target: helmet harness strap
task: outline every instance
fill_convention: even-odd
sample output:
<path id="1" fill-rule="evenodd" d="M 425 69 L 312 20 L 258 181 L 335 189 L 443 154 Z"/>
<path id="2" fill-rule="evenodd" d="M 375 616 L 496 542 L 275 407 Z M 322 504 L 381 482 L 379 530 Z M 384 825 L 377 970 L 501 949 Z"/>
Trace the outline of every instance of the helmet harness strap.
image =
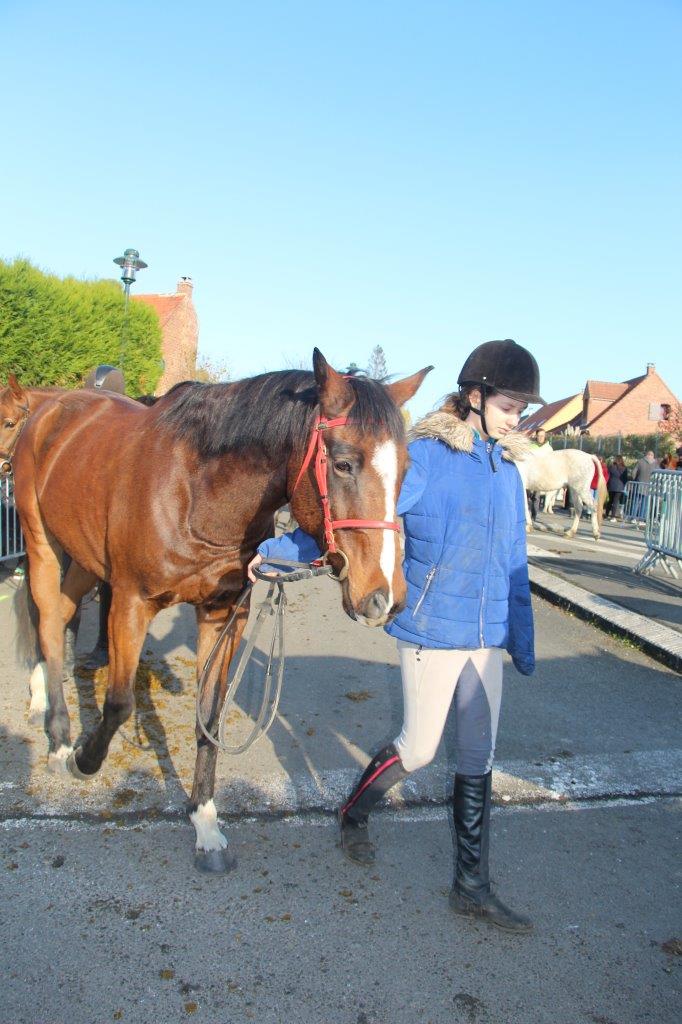
<path id="1" fill-rule="evenodd" d="M 472 411 L 480 417 L 482 427 L 487 436 L 491 436 L 488 430 L 485 417 L 485 410 L 487 386 L 487 379 L 484 375 L 481 380 L 479 387 L 481 397 L 480 404 L 480 408 L 477 408 L 472 405 L 471 406 Z"/>

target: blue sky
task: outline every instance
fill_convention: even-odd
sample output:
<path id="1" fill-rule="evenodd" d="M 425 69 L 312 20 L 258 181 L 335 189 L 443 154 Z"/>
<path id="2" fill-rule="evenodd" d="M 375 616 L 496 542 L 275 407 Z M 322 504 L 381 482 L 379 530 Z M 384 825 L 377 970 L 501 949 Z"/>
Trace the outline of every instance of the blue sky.
<path id="1" fill-rule="evenodd" d="M 4 158 L 0 175 L 0 257 L 26 256 L 46 271 L 92 278 L 117 276 L 111 259 L 132 245 L 148 263 L 135 290 L 172 292 L 181 274 L 194 278 L 202 354 L 227 363 L 234 377 L 308 360 L 315 344 L 338 366 L 365 364 L 374 345 L 383 345 L 391 373 L 409 373 L 429 362 L 437 367 L 410 408 L 419 415 L 453 387 L 467 351 L 485 339 L 512 337 L 537 355 L 548 402 L 581 389 L 587 377 L 617 381 L 643 373 L 649 361 L 682 397 L 680 328 L 682 3 L 677 0 L 394 2 L 117 3 L 0 1 Z"/>

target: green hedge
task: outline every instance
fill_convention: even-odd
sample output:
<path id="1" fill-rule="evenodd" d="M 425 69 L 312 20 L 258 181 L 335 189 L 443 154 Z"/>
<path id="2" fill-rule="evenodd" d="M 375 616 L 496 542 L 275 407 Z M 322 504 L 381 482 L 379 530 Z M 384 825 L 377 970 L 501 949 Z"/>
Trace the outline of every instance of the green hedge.
<path id="1" fill-rule="evenodd" d="M 22 383 L 29 386 L 79 386 L 89 371 L 99 364 L 122 365 L 126 381 L 126 391 L 132 395 L 153 392 L 162 372 L 161 327 L 155 310 L 141 303 L 129 302 L 127 318 L 124 318 L 124 296 L 121 286 L 114 280 L 84 281 L 45 274 L 26 260 L 18 259 L 12 262 L 0 261 L 0 384 L 4 384 L 9 372 L 14 372 Z"/>
<path id="2" fill-rule="evenodd" d="M 616 454 L 622 454 L 626 462 L 635 462 L 649 450 L 653 451 L 657 458 L 673 453 L 679 443 L 671 435 L 658 432 L 645 435 L 634 434 L 593 437 L 588 435 L 576 436 L 567 436 L 563 434 L 550 434 L 548 438 L 554 450 L 560 450 L 564 448 L 579 448 L 584 451 L 609 458 Z"/>

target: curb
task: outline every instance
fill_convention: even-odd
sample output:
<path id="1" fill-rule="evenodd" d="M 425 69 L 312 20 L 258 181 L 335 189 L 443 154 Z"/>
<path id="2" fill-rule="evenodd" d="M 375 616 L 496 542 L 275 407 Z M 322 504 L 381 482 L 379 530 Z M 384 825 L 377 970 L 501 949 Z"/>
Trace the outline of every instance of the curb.
<path id="1" fill-rule="evenodd" d="M 529 562 L 529 575 L 531 591 L 552 603 L 599 627 L 636 643 L 644 652 L 682 675 L 682 634 L 600 596 L 595 595 Z"/>

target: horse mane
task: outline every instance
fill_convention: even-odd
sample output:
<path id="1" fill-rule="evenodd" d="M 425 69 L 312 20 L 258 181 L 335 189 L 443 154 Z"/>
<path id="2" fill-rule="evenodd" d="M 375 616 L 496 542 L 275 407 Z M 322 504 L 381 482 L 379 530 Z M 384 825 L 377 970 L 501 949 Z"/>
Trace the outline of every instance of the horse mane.
<path id="1" fill-rule="evenodd" d="M 230 451 L 259 450 L 269 459 L 280 459 L 284 451 L 300 450 L 306 444 L 318 402 L 318 395 L 313 372 L 297 370 L 285 370 L 266 373 L 233 383 L 221 384 L 192 383 L 185 385 L 180 395 L 160 415 L 158 424 L 164 424 L 179 438 L 191 444 L 201 457 L 208 458 L 223 455 Z M 362 433 L 374 434 L 383 428 L 396 440 L 404 440 L 404 427 L 401 413 L 380 382 L 368 378 L 352 376 L 347 379 L 356 397 L 347 420 Z"/>

